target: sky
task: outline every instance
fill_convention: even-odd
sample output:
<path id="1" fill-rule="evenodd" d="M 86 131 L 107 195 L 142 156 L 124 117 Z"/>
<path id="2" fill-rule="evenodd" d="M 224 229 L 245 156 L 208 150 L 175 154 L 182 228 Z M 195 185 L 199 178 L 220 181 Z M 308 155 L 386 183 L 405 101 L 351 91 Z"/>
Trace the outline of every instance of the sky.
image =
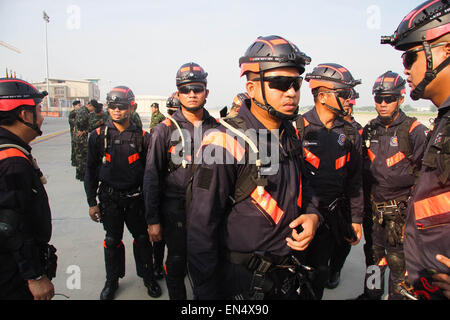
<path id="1" fill-rule="evenodd" d="M 319 63 L 338 63 L 348 68 L 356 79 L 361 79 L 363 83 L 355 88 L 361 94 L 356 106 L 374 105 L 371 89 L 376 78 L 388 70 L 403 74 L 400 51 L 396 51 L 389 45 L 380 45 L 380 35 L 392 35 L 403 18 L 423 0 L 380 1 L 374 0 L 328 0 L 316 1 L 294 0 L 229 0 L 225 1 L 203 0 L 165 0 L 129 1 L 103 0 L 85 1 L 0 0 L 0 40 L 19 49 L 21 54 L 0 46 L 0 75 L 4 76 L 7 68 L 16 72 L 17 76 L 31 82 L 45 81 L 46 75 L 45 44 L 45 23 L 42 17 L 44 9 L 51 19 L 47 26 L 49 77 L 67 79 L 100 78 L 101 101 L 105 99 L 108 91 L 111 87 L 122 85 L 130 87 L 136 95 L 148 95 L 167 96 L 176 91 L 175 76 L 178 69 L 183 63 L 196 62 L 208 72 L 208 87 L 210 91 L 207 107 L 212 109 L 230 105 L 235 95 L 245 90 L 245 80 L 239 77 L 238 60 L 258 36 L 279 35 L 294 43 L 313 60 L 304 73 L 310 72 Z M 301 91 L 300 106 L 308 106 L 314 103 L 308 84 L 304 82 Z M 408 88 L 405 103 L 416 107 L 432 105 L 429 101 L 411 101 Z"/>

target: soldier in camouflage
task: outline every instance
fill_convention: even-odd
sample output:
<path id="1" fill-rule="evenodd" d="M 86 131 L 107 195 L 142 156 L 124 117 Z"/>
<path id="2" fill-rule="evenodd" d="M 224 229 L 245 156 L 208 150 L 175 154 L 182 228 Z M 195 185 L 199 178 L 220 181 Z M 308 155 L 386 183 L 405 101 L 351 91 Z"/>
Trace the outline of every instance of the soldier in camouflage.
<path id="1" fill-rule="evenodd" d="M 77 113 L 75 122 L 74 135 L 74 151 L 75 155 L 76 175 L 76 179 L 84 182 L 84 177 L 86 165 L 87 153 L 87 144 L 89 131 L 89 127 L 90 113 L 96 109 L 93 104 L 98 102 L 92 99 L 87 105 L 80 108 Z"/>
<path id="2" fill-rule="evenodd" d="M 76 118 L 77 111 L 81 106 L 81 104 L 79 100 L 77 100 L 73 102 L 73 108 L 70 112 L 68 116 L 68 120 L 70 129 L 71 143 L 71 165 L 75 167 L 76 166 L 75 162 L 74 141 L 73 139 L 75 122 Z"/>
<path id="3" fill-rule="evenodd" d="M 104 112 L 103 111 L 103 104 L 99 103 L 93 104 L 94 105 L 95 111 L 91 113 L 90 112 L 89 127 L 89 132 L 90 132 L 101 126 L 107 122 L 108 118 L 108 114 Z"/>

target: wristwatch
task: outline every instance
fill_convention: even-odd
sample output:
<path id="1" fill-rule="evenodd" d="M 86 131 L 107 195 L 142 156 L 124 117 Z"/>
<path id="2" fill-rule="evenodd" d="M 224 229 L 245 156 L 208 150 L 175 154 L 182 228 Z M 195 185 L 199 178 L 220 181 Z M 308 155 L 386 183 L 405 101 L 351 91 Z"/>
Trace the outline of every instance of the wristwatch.
<path id="1" fill-rule="evenodd" d="M 38 281 L 42 279 L 43 277 L 43 275 L 41 275 L 33 279 L 30 280 Z"/>

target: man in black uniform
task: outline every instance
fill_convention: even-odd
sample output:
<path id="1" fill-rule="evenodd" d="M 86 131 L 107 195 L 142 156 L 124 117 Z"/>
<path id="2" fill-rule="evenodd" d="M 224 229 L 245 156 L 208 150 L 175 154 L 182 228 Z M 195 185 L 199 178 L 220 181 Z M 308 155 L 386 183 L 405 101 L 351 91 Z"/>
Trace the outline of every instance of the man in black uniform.
<path id="1" fill-rule="evenodd" d="M 344 241 L 339 244 L 341 245 L 336 245 L 331 255 L 329 265 L 329 278 L 325 288 L 334 289 L 339 285 L 340 281 L 340 273 L 351 250 L 351 245 L 348 241 Z M 355 129 L 359 135 L 362 135 L 363 128 L 355 119 L 352 114 L 353 114 L 354 106 L 356 105 L 356 101 L 359 97 L 359 93 L 352 89 L 352 96 L 349 100 L 343 107 L 347 115 L 342 118 L 351 124 Z M 350 210 L 350 204 L 348 203 L 348 199 L 346 199 L 347 203 L 345 205 L 346 208 Z M 363 220 L 363 229 L 364 227 L 364 218 Z"/>
<path id="2" fill-rule="evenodd" d="M 403 19 L 393 36 L 382 37 L 381 42 L 390 44 L 398 50 L 404 51 L 402 57 L 408 84 L 411 88 L 411 96 L 412 100 L 424 99 L 431 100 L 438 109 L 438 114 L 431 131 L 428 135 L 421 170 L 409 201 L 405 232 L 405 242 L 404 246 L 406 266 L 410 283 L 414 288 L 416 295 L 429 299 L 449 298 L 450 274 L 450 262 L 443 257 L 450 258 L 450 85 L 450 3 L 446 0 L 431 0 L 423 3 L 413 10 Z"/>
<path id="3" fill-rule="evenodd" d="M 244 56 L 239 59 L 241 74 L 247 77 L 246 90 L 250 97 L 240 109 L 238 116 L 220 121 L 222 125 L 204 137 L 200 148 L 196 155 L 197 166 L 193 177 L 191 203 L 188 214 L 188 259 L 189 271 L 194 284 L 194 296 L 199 299 L 298 299 L 299 279 L 304 276 L 301 262 L 292 254 L 297 250 L 305 250 L 312 239 L 320 220 L 317 210 L 305 196 L 309 190 L 308 186 L 302 183 L 301 146 L 291 121 L 297 114 L 303 72 L 310 59 L 292 43 L 279 36 L 267 36 L 258 38 L 247 50 Z"/>
<path id="4" fill-rule="evenodd" d="M 136 265 L 137 275 L 142 278 L 150 296 L 155 298 L 161 296 L 161 290 L 153 275 L 153 268 L 152 247 L 148 237 L 145 220 L 142 187 L 146 153 L 149 143 L 150 137 L 148 133 L 137 128 L 135 124 L 130 121 L 131 108 L 134 103 L 134 94 L 128 87 L 120 86 L 112 89 L 107 96 L 108 109 L 111 119 L 104 125 L 91 132 L 89 137 L 86 173 L 84 185 L 89 206 L 89 215 L 93 221 L 102 222 L 106 233 L 104 244 L 104 249 L 106 272 L 106 284 L 100 295 L 100 300 L 112 300 L 118 287 L 118 279 L 123 277 L 125 273 L 125 249 L 122 241 L 124 222 L 134 237 L 133 250 Z M 97 205 L 97 187 L 99 203 Z"/>
<path id="5" fill-rule="evenodd" d="M 369 191 L 366 208 L 371 208 L 367 213 L 372 219 L 372 229 L 366 235 L 372 241 L 371 256 L 365 260 L 371 259 L 373 265 L 368 267 L 372 269 L 374 265 L 379 267 L 381 277 L 378 283 L 379 287 L 368 288 L 370 284 L 368 279 L 373 271 L 367 269 L 364 294 L 358 298 L 380 299 L 384 291 L 384 275 L 386 267 L 390 268 L 389 289 L 389 299 L 399 299 L 403 298 L 395 288 L 405 280 L 405 267 L 403 247 L 403 232 L 406 216 L 407 201 L 410 195 L 414 180 L 420 169 L 425 144 L 427 129 L 414 118 L 406 116 L 400 108 L 404 100 L 405 88 L 406 81 L 395 72 L 388 71 L 378 77 L 374 84 L 372 92 L 374 96 L 378 117 L 370 121 L 364 128 L 363 134 L 364 174 L 365 190 Z"/>
<path id="6" fill-rule="evenodd" d="M 207 87 L 207 74 L 201 66 L 193 62 L 181 65 L 176 75 L 177 96 L 182 107 L 152 130 L 150 147 L 148 151 L 144 179 L 144 190 L 146 209 L 146 217 L 150 238 L 155 242 L 164 239 L 166 243 L 168 250 L 165 266 L 167 286 L 171 300 L 186 300 L 185 277 L 187 273 L 185 191 L 191 177 L 192 161 L 196 146 L 201 141 L 204 131 L 217 126 L 217 122 L 207 111 L 204 107 L 209 91 Z M 178 157 L 181 153 L 182 159 Z"/>
<path id="7" fill-rule="evenodd" d="M 347 114 L 344 108 L 353 96 L 354 86 L 360 84 L 361 80 L 355 80 L 347 68 L 335 63 L 325 63 L 317 66 L 312 73 L 308 73 L 305 78 L 309 83 L 315 102 L 315 107 L 296 120 L 299 135 L 303 138 L 304 156 L 306 173 L 319 200 L 319 209 L 326 222 L 319 228 L 316 236 L 306 251 L 308 264 L 316 268 L 319 273 L 313 283 L 314 292 L 318 300 L 322 298 L 324 288 L 329 279 L 329 261 L 335 248 L 343 246 L 345 242 L 355 245 L 359 242 L 362 232 L 363 197 L 361 175 L 361 138 L 353 126 L 342 118 Z M 339 273 L 332 281 L 339 282 Z"/>
<path id="8" fill-rule="evenodd" d="M 52 230 L 51 215 L 47 194 L 43 185 L 44 180 L 42 174 L 31 154 L 30 142 L 42 133 L 40 129 L 44 119 L 41 114 L 41 101 L 48 93 L 39 91 L 29 83 L 19 79 L 0 78 L 0 84 L 0 300 L 7 299 L 23 299 L 50 300 L 54 295 L 54 287 L 51 281 L 56 272 L 56 256 L 54 247 L 49 245 Z"/>

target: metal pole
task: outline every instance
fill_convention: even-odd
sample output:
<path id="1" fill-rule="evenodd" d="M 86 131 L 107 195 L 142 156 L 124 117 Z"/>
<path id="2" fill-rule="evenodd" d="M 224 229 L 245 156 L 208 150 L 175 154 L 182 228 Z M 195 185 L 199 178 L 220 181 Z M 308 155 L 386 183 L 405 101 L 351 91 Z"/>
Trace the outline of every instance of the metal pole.
<path id="1" fill-rule="evenodd" d="M 49 76 L 48 57 L 48 46 L 47 29 L 47 25 L 49 21 L 49 17 L 44 10 L 43 15 L 43 16 L 45 27 L 45 35 L 46 55 L 46 70 L 47 86 L 47 90 L 48 94 L 47 97 L 48 111 L 50 111 L 49 107 L 50 108 L 51 107 L 50 102 L 50 97 L 49 80 Z"/>

